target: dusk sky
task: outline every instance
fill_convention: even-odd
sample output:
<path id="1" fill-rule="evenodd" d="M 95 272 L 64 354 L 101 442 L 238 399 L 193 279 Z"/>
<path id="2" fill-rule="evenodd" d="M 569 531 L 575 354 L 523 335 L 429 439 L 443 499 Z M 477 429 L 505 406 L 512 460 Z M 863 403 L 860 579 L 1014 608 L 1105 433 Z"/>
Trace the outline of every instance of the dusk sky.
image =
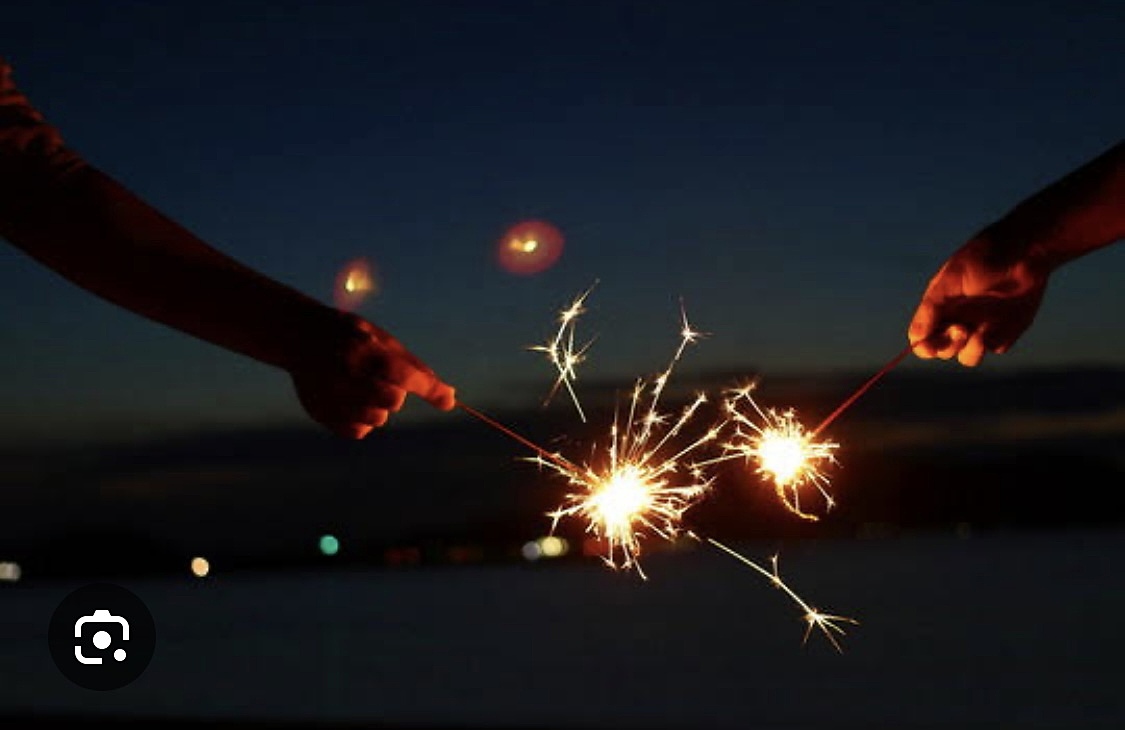
<path id="1" fill-rule="evenodd" d="M 555 309 L 597 280 L 584 331 L 599 338 L 584 373 L 623 381 L 660 369 L 676 344 L 681 296 L 692 322 L 712 335 L 686 356 L 686 370 L 872 371 L 903 347 L 906 325 L 930 275 L 965 239 L 1028 195 L 1118 142 L 1125 131 L 1125 7 L 1118 2 L 905 3 L 611 2 L 270 2 L 208 3 L 29 2 L 4 10 L 0 52 L 14 68 L 16 82 L 76 150 L 159 209 L 226 253 L 327 303 L 339 269 L 355 257 L 366 257 L 378 271 L 379 291 L 356 311 L 396 334 L 473 404 L 537 404 L 551 380 L 546 364 L 523 348 L 549 336 Z M 0 247 L 1 435 L 7 443 L 137 438 L 171 430 L 307 422 L 284 374 L 114 307 L 75 287 L 10 245 Z M 986 361 L 985 370 L 1125 363 L 1125 248 L 1118 246 L 1074 263 L 1053 279 L 1037 323 L 1011 354 Z M 530 217 L 552 221 L 567 239 L 556 266 L 532 277 L 509 274 L 494 263 L 492 249 L 507 227 Z M 400 418 L 452 418 L 413 401 Z M 913 361 L 903 367 L 949 369 L 956 364 Z"/>

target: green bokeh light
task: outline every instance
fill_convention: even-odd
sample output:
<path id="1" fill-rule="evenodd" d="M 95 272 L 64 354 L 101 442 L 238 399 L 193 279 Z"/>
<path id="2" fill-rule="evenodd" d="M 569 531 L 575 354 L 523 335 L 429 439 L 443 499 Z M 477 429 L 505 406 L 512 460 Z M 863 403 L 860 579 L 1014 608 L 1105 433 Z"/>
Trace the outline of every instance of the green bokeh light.
<path id="1" fill-rule="evenodd" d="M 338 539 L 334 536 L 330 534 L 322 535 L 319 541 L 319 548 L 322 554 L 329 556 L 335 555 L 339 550 L 340 544 Z"/>

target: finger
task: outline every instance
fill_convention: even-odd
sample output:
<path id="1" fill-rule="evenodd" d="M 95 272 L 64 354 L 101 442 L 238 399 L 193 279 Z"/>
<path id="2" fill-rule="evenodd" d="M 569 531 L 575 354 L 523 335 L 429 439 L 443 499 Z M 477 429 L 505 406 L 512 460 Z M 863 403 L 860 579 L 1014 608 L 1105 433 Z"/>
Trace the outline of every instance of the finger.
<path id="1" fill-rule="evenodd" d="M 1004 354 L 1009 352 L 1024 330 L 1019 328 L 999 326 L 990 330 L 985 339 L 985 348 L 996 354 Z"/>
<path id="2" fill-rule="evenodd" d="M 915 355 L 922 359 L 931 359 L 937 356 L 937 352 L 950 345 L 950 339 L 945 332 L 937 332 L 929 335 L 926 339 L 917 341 L 913 343 L 913 350 Z"/>
<path id="3" fill-rule="evenodd" d="M 387 331 L 365 322 L 374 339 L 386 354 L 381 377 L 422 398 L 438 409 L 446 411 L 451 410 L 456 402 L 454 389 L 439 379 L 433 369 L 408 349 L 395 337 Z"/>
<path id="4" fill-rule="evenodd" d="M 945 343 L 937 350 L 936 355 L 939 359 L 947 360 L 956 355 L 962 348 L 968 339 L 968 333 L 965 327 L 959 324 L 949 325 L 944 334 L 947 339 Z"/>
<path id="5" fill-rule="evenodd" d="M 449 411 L 456 405 L 456 392 L 453 387 L 439 380 L 429 394 L 423 397 L 429 404 L 442 411 Z"/>
<path id="6" fill-rule="evenodd" d="M 372 379 L 364 384 L 364 391 L 357 396 L 360 400 L 358 405 L 364 408 L 382 409 L 392 413 L 400 411 L 404 404 L 407 394 L 406 390 L 393 383 L 378 379 Z"/>
<path id="7" fill-rule="evenodd" d="M 988 330 L 988 324 L 983 324 L 971 335 L 957 356 L 958 361 L 963 365 L 967 367 L 974 367 L 980 364 L 984 356 L 986 349 L 985 343 Z"/>
<path id="8" fill-rule="evenodd" d="M 343 429 L 351 428 L 355 434 L 354 438 L 363 438 L 374 429 L 384 426 L 389 421 L 389 413 L 386 409 L 373 408 L 365 411 L 362 417 L 357 419 L 351 419 L 344 424 Z"/>
<path id="9" fill-rule="evenodd" d="M 365 425 L 369 425 L 373 428 L 378 428 L 383 426 L 388 422 L 390 413 L 387 409 L 373 409 L 368 415 L 364 422 Z"/>
<path id="10" fill-rule="evenodd" d="M 432 368 L 410 351 L 396 338 L 384 332 L 379 344 L 389 351 L 405 359 L 413 367 L 423 373 L 437 377 Z"/>
<path id="11" fill-rule="evenodd" d="M 381 427 L 387 423 L 390 413 L 387 409 L 365 404 L 349 405 L 343 408 L 336 409 L 331 415 L 316 419 L 333 432 L 348 439 L 362 439 L 375 428 Z"/>
<path id="12" fill-rule="evenodd" d="M 930 340 L 933 333 L 933 327 L 936 316 L 936 308 L 932 302 L 924 299 L 918 308 L 908 328 L 908 339 L 913 345 L 914 352 L 918 357 L 926 359 L 932 358 L 936 351 Z"/>
<path id="13" fill-rule="evenodd" d="M 388 353 L 388 357 L 384 359 L 381 378 L 401 388 L 406 392 L 415 394 L 441 410 L 450 410 L 454 404 L 454 389 L 442 381 L 428 368 L 421 369 L 415 366 L 410 357 L 401 357 Z"/>
<path id="14" fill-rule="evenodd" d="M 338 422 L 330 421 L 321 423 L 332 432 L 338 436 L 348 439 L 355 440 L 360 440 L 367 436 L 374 427 L 369 424 L 350 422 Z"/>

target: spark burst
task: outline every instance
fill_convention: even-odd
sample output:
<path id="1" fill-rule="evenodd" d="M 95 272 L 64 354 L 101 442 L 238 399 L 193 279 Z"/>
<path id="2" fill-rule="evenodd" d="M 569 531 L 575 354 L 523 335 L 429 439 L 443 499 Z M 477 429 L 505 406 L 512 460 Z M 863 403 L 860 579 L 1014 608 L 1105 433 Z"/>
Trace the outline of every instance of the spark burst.
<path id="1" fill-rule="evenodd" d="M 713 538 L 704 538 L 682 528 L 683 514 L 709 491 L 714 481 L 705 475 L 705 466 L 735 458 L 758 458 L 762 470 L 774 476 L 782 500 L 802 517 L 796 497 L 799 485 L 813 482 L 831 505 L 831 498 L 824 489 L 825 479 L 815 466 L 820 460 L 831 459 L 836 443 L 815 441 L 790 412 L 762 411 L 750 396 L 751 387 L 736 390 L 723 404 L 727 417 L 680 449 L 669 447 L 708 400 L 702 392 L 671 421 L 669 415 L 660 411 L 660 400 L 684 351 L 704 335 L 691 326 L 681 303 L 680 343 L 665 369 L 650 382 L 638 378 L 629 399 L 627 415 L 622 419 L 616 409 L 604 454 L 594 450 L 591 461 L 580 465 L 537 447 L 531 461 L 562 475 L 574 489 L 552 513 L 552 532 L 563 518 L 580 517 L 587 521 L 586 530 L 609 545 L 603 559 L 611 568 L 635 569 L 642 578 L 647 578 L 639 562 L 643 540 L 651 534 L 671 541 L 681 534 L 710 544 L 768 579 L 801 609 L 806 626 L 804 643 L 815 626 L 838 651 L 843 651 L 837 637 L 845 634 L 842 623 L 859 624 L 854 619 L 820 611 L 806 602 L 781 578 L 776 554 L 768 569 Z M 577 369 L 591 343 L 576 346 L 575 327 L 592 287 L 559 312 L 557 333 L 548 343 L 530 349 L 546 354 L 558 375 L 547 401 L 564 386 L 585 423 L 586 417 L 573 385 Z M 716 441 L 729 422 L 735 424 L 735 435 L 723 445 L 723 456 L 692 462 L 685 461 L 708 443 Z M 739 407 L 746 401 L 766 425 L 761 427 Z"/>
<path id="2" fill-rule="evenodd" d="M 718 438 L 722 425 L 715 425 L 682 448 L 671 449 L 670 442 L 682 433 L 707 398 L 701 393 L 674 418 L 660 410 L 661 399 L 674 369 L 687 347 L 704 335 L 692 328 L 681 306 L 681 328 L 679 345 L 666 368 L 650 382 L 638 378 L 629 400 L 627 416 L 615 413 L 607 444 L 600 454 L 596 448 L 590 461 L 579 465 L 554 455 L 547 458 L 541 453 L 529 459 L 562 475 L 574 489 L 558 509 L 550 513 L 553 531 L 562 519 L 579 516 L 587 521 L 587 531 L 608 545 L 604 561 L 613 568 L 634 568 L 642 578 L 646 577 L 639 563 L 643 540 L 652 535 L 671 541 L 680 534 L 683 515 L 713 484 L 698 465 L 685 461 L 702 446 Z M 553 391 L 565 385 L 584 421 L 586 416 L 571 384 L 575 377 L 575 365 L 580 362 L 588 344 L 576 350 L 574 332 L 576 318 L 583 312 L 588 290 L 560 313 L 558 333 L 547 345 L 532 348 L 546 354 L 559 373 Z"/>
<path id="3" fill-rule="evenodd" d="M 781 411 L 761 408 L 752 396 L 753 383 L 731 391 L 723 405 L 728 421 L 734 425 L 734 432 L 721 446 L 725 453 L 703 465 L 736 459 L 756 462 L 758 473 L 772 481 L 777 495 L 786 508 L 801 518 L 815 521 L 819 517 L 801 506 L 801 494 L 813 487 L 823 500 L 827 511 L 836 504 L 828 489 L 829 479 L 822 469 L 827 464 L 836 464 L 834 453 L 840 444 L 827 440 L 818 440 L 816 432 L 808 430 L 802 425 L 793 409 Z"/>

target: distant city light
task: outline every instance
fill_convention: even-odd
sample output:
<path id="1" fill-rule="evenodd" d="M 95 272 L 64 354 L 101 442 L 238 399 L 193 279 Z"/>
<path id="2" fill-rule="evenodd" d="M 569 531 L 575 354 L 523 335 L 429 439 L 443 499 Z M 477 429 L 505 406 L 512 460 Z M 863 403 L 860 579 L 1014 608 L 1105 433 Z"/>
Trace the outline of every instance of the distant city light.
<path id="1" fill-rule="evenodd" d="M 524 544 L 521 549 L 521 553 L 525 560 L 531 561 L 535 561 L 542 557 L 542 552 L 537 541 L 529 541 Z"/>
<path id="2" fill-rule="evenodd" d="M 560 557 L 566 554 L 569 550 L 569 546 L 566 540 L 562 538 L 554 536 L 547 536 L 539 540 L 539 547 L 543 556 L 550 558 Z"/>
<path id="3" fill-rule="evenodd" d="M 0 581 L 9 582 L 16 582 L 20 580 L 22 573 L 20 565 L 15 562 L 0 562 Z"/>
<path id="4" fill-rule="evenodd" d="M 416 547 L 403 547 L 401 548 L 392 548 L 385 551 L 384 555 L 384 559 L 387 564 L 392 566 L 409 565 L 415 565 L 420 563 L 422 558 L 421 551 Z"/>
<path id="5" fill-rule="evenodd" d="M 569 544 L 566 539 L 555 536 L 545 536 L 524 544 L 521 549 L 522 556 L 529 561 L 535 561 L 541 558 L 557 558 L 566 555 L 569 551 Z"/>
<path id="6" fill-rule="evenodd" d="M 339 540 L 334 536 L 330 534 L 325 534 L 319 538 L 319 547 L 320 551 L 323 555 L 330 556 L 336 555 L 338 553 L 340 546 Z"/>
<path id="7" fill-rule="evenodd" d="M 196 577 L 201 578 L 206 577 L 210 571 L 210 563 L 205 557 L 194 557 L 190 563 L 191 571 Z"/>

